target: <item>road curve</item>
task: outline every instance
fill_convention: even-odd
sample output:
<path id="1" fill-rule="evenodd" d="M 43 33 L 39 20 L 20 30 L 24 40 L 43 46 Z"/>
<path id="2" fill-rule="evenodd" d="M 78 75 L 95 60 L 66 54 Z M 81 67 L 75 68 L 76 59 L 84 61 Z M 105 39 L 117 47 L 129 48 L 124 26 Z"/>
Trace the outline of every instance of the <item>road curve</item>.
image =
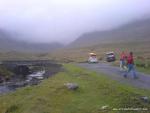
<path id="1" fill-rule="evenodd" d="M 78 63 L 80 64 L 76 64 L 79 66 L 85 68 L 89 70 L 95 71 L 96 72 L 105 74 L 107 76 L 112 79 L 120 82 L 121 83 L 126 84 L 139 88 L 146 89 L 150 89 L 150 75 L 138 72 L 136 72 L 138 77 L 138 79 L 133 79 L 132 73 L 127 76 L 129 77 L 125 78 L 123 76 L 124 72 L 125 73 L 124 71 L 120 71 L 119 67 L 111 66 L 110 64 L 104 63 L 91 64 L 85 63 Z"/>

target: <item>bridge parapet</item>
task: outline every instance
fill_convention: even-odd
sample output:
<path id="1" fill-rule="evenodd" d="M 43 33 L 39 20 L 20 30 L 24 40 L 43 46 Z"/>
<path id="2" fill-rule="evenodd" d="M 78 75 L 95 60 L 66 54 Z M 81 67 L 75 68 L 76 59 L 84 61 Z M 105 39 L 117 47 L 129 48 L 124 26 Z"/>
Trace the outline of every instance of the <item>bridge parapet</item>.
<path id="1" fill-rule="evenodd" d="M 55 61 L 47 60 L 17 60 L 19 61 L 15 60 L 9 61 L 11 60 L 7 61 L 1 61 L 1 64 L 4 65 L 13 65 L 11 66 L 24 65 L 28 66 L 37 65 L 44 65 L 55 64 L 57 64 L 53 62 Z"/>

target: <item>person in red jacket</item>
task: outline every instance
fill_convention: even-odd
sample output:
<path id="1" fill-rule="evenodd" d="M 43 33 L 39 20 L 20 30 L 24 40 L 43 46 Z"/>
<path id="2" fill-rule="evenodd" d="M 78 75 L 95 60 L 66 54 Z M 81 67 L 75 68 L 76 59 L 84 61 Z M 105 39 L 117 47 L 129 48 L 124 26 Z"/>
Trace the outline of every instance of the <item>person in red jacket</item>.
<path id="1" fill-rule="evenodd" d="M 131 53 L 130 51 L 129 56 L 127 56 L 127 65 L 128 69 L 126 73 L 124 75 L 125 79 L 127 77 L 128 73 L 132 71 L 133 72 L 133 76 L 135 80 L 137 77 L 134 65 L 134 60 L 132 51 Z"/>

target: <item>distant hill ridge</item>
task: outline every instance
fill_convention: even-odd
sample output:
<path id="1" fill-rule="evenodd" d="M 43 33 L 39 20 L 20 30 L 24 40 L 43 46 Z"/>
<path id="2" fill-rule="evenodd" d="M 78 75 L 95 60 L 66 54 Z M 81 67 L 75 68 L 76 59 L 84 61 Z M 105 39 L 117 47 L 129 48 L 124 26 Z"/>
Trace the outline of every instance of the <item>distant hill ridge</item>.
<path id="1" fill-rule="evenodd" d="M 86 33 L 82 35 L 77 39 L 68 46 L 70 47 L 83 47 L 96 45 L 104 43 L 112 43 L 127 42 L 146 41 L 150 41 L 150 18 L 146 18 L 148 19 L 139 20 L 126 24 L 114 29 L 106 31 L 99 31 Z"/>
<path id="2" fill-rule="evenodd" d="M 32 53 L 37 52 L 50 52 L 62 47 L 63 47 L 63 45 L 59 43 L 28 43 L 16 40 L 15 40 L 11 37 L 14 37 L 8 34 L 10 33 L 1 29 L 0 30 L 0 52 L 7 52 L 11 51 L 26 52 L 34 52 Z"/>

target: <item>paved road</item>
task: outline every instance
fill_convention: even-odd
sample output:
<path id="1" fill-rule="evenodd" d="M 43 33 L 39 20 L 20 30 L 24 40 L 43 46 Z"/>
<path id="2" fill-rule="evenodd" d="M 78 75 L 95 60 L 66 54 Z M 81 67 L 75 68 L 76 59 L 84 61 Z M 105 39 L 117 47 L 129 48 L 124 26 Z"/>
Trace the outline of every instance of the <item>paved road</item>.
<path id="1" fill-rule="evenodd" d="M 138 72 L 137 73 L 137 74 L 139 78 L 137 79 L 133 79 L 132 73 L 127 76 L 129 77 L 125 78 L 123 76 L 124 72 L 122 71 L 120 71 L 119 67 L 112 66 L 109 64 L 104 63 L 92 64 L 85 63 L 81 63 L 79 64 L 78 65 L 78 66 L 91 70 L 95 71 L 99 73 L 103 73 L 107 76 L 114 80 L 116 80 L 120 82 L 121 83 L 122 83 L 134 86 L 139 88 L 146 89 L 150 89 L 150 75 L 145 74 Z"/>

